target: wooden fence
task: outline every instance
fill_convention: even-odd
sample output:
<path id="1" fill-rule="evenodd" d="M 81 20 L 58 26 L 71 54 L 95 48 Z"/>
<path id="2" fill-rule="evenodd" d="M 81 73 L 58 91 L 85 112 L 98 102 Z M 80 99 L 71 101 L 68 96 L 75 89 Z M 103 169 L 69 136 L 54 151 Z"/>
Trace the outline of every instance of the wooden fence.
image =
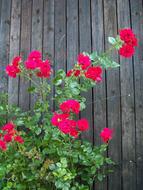
<path id="1" fill-rule="evenodd" d="M 50 56 L 54 61 L 54 70 L 62 68 L 66 70 L 70 69 L 73 65 L 76 59 L 78 52 L 86 51 L 90 52 L 94 50 L 100 52 L 108 47 L 107 37 L 116 35 L 119 29 L 125 27 L 132 27 L 139 39 L 139 46 L 133 59 L 123 59 L 114 54 L 114 59 L 120 62 L 121 68 L 104 73 L 103 82 L 94 89 L 89 91 L 86 95 L 87 101 L 87 108 L 81 115 L 89 118 L 91 128 L 89 132 L 84 136 L 95 144 L 100 144 L 99 133 L 103 127 L 107 127 L 114 128 L 114 136 L 107 153 L 118 165 L 117 169 L 101 184 L 97 184 L 94 189 L 99 190 L 143 190 L 143 4 L 142 0 L 32 0 L 0 0 L 0 86 L 0 90 L 8 91 L 9 95 L 9 101 L 19 105 L 24 110 L 29 109 L 33 102 L 34 98 L 27 93 L 26 88 L 30 85 L 21 79 L 13 79 L 8 80 L 4 72 L 5 67 L 14 55 L 21 53 L 24 57 L 32 49 L 38 49 L 43 51 L 43 57 Z"/>

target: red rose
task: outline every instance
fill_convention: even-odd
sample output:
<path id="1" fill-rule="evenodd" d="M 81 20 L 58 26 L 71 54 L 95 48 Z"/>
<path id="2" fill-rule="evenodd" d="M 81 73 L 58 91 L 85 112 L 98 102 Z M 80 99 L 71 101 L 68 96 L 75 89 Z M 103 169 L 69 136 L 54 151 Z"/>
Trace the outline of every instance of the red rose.
<path id="1" fill-rule="evenodd" d="M 89 67 L 87 71 L 85 73 L 85 77 L 93 80 L 98 82 L 102 80 L 102 76 L 101 78 L 102 72 L 102 68 L 99 66 L 91 66 L 93 67 Z"/>
<path id="2" fill-rule="evenodd" d="M 3 136 L 3 140 L 6 142 L 11 142 L 12 140 L 12 136 L 10 134 L 6 134 Z"/>
<path id="3" fill-rule="evenodd" d="M 5 142 L 1 140 L 0 141 L 0 149 L 2 149 L 4 151 L 7 149 L 6 142 Z"/>
<path id="4" fill-rule="evenodd" d="M 60 122 L 58 128 L 59 126 L 59 130 L 65 134 L 70 134 L 72 136 L 76 135 L 75 134 L 75 132 L 76 128 L 75 130 L 76 125 L 76 121 L 68 119 L 66 119 Z"/>
<path id="5" fill-rule="evenodd" d="M 3 132 L 4 131 L 7 131 L 9 133 L 14 130 L 15 126 L 12 122 L 10 122 L 8 123 L 2 127 Z"/>
<path id="6" fill-rule="evenodd" d="M 74 72 L 74 76 L 78 77 L 80 74 L 80 70 L 75 70 Z"/>
<path id="7" fill-rule="evenodd" d="M 60 122 L 68 118 L 69 116 L 69 114 L 59 114 L 55 112 L 51 120 L 51 122 L 54 126 L 58 126 Z"/>
<path id="8" fill-rule="evenodd" d="M 26 69 L 32 70 L 36 69 L 37 65 L 36 61 L 32 60 L 27 60 L 26 62 L 25 60 L 25 65 Z"/>
<path id="9" fill-rule="evenodd" d="M 71 128 L 70 131 L 70 136 L 75 137 L 73 138 L 77 138 L 79 133 L 78 132 L 75 128 Z"/>
<path id="10" fill-rule="evenodd" d="M 77 123 L 78 129 L 81 131 L 85 131 L 89 129 L 89 125 L 88 120 L 83 118 L 83 119 L 78 120 Z"/>
<path id="11" fill-rule="evenodd" d="M 39 77 L 49 78 L 51 73 L 51 69 L 50 62 L 49 60 L 46 60 L 42 62 L 39 62 L 39 65 L 36 67 L 40 70 L 39 71 L 37 74 L 38 78 Z"/>
<path id="12" fill-rule="evenodd" d="M 113 130 L 112 130 L 108 128 L 105 128 L 101 131 L 100 136 L 102 138 L 103 142 L 108 143 L 108 141 L 112 139 Z"/>
<path id="13" fill-rule="evenodd" d="M 76 78 L 77 77 L 80 75 L 80 70 L 69 70 L 66 75 L 68 77 L 69 77 L 73 74 Z"/>
<path id="14" fill-rule="evenodd" d="M 17 74 L 21 72 L 19 66 L 19 62 L 21 61 L 21 57 L 19 56 L 17 56 L 13 58 L 12 63 L 6 66 L 6 72 L 10 77 L 15 78 L 16 78 Z"/>
<path id="15" fill-rule="evenodd" d="M 34 51 L 31 51 L 28 57 L 28 60 L 37 60 L 42 58 L 42 56 L 41 52 L 37 50 L 32 50 Z"/>
<path id="16" fill-rule="evenodd" d="M 10 65 L 10 64 L 6 66 L 6 72 L 8 75 L 9 76 L 13 78 L 16 78 L 17 74 L 21 72 L 20 71 L 19 67 L 12 65 Z"/>
<path id="17" fill-rule="evenodd" d="M 25 143 L 24 142 L 23 138 L 20 136 L 15 136 L 14 139 L 15 141 L 21 144 Z"/>
<path id="18" fill-rule="evenodd" d="M 72 112 L 78 114 L 80 110 L 80 103 L 76 100 L 68 100 L 64 101 L 64 102 L 60 104 L 60 109 L 63 111 L 61 112 L 68 113 Z"/>
<path id="19" fill-rule="evenodd" d="M 119 32 L 121 40 L 122 40 L 127 44 L 133 46 L 137 46 L 138 44 L 137 39 L 135 35 L 131 29 L 130 28 L 126 28 L 126 29 L 119 30 L 121 31 Z"/>
<path id="20" fill-rule="evenodd" d="M 65 134 L 69 134 L 71 129 L 71 127 L 68 121 L 69 120 L 64 120 L 60 122 L 58 127 L 61 132 Z"/>
<path id="21" fill-rule="evenodd" d="M 133 56 L 134 52 L 134 50 L 133 46 L 126 44 L 124 44 L 119 50 L 119 54 L 124 57 L 128 58 L 132 56 Z"/>
<path id="22" fill-rule="evenodd" d="M 21 56 L 18 56 L 14 57 L 12 61 L 12 65 L 17 67 L 19 64 L 19 63 L 21 60 L 22 59 Z"/>
<path id="23" fill-rule="evenodd" d="M 72 75 L 73 71 L 74 70 L 69 70 L 66 75 L 68 77 L 70 77 Z"/>
<path id="24" fill-rule="evenodd" d="M 82 53 L 80 54 L 79 54 L 77 59 L 78 63 L 84 71 L 86 69 L 91 65 L 91 61 L 89 57 L 90 56 L 85 55 Z"/>

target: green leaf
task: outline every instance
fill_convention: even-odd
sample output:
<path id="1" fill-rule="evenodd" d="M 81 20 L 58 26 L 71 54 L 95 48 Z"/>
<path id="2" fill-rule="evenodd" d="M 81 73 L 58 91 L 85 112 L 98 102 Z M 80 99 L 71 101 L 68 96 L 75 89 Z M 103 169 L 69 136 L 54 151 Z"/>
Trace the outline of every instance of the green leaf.
<path id="1" fill-rule="evenodd" d="M 93 62 L 95 60 L 97 56 L 97 52 L 92 52 L 94 53 L 90 54 L 90 58 Z"/>
<path id="2" fill-rule="evenodd" d="M 86 104 L 83 102 L 81 102 L 80 105 L 80 110 L 84 110 L 86 108 Z"/>
<path id="3" fill-rule="evenodd" d="M 38 136 L 41 132 L 41 128 L 37 127 L 39 128 L 35 129 L 35 132 Z"/>
<path id="4" fill-rule="evenodd" d="M 32 86 L 28 88 L 28 92 L 30 93 L 34 93 L 36 88 L 33 86 Z"/>
<path id="5" fill-rule="evenodd" d="M 53 83 L 57 86 L 61 85 L 63 81 L 61 76 L 56 76 L 58 77 L 54 78 Z"/>
<path id="6" fill-rule="evenodd" d="M 116 43 L 116 39 L 113 37 L 108 37 L 108 42 L 113 45 Z"/>
<path id="7" fill-rule="evenodd" d="M 98 174 L 97 179 L 101 182 L 102 181 L 104 176 L 102 174 Z"/>
<path id="8" fill-rule="evenodd" d="M 65 158 L 61 158 L 60 160 L 63 166 L 66 167 L 67 167 L 67 159 Z"/>
<path id="9" fill-rule="evenodd" d="M 59 69 L 56 74 L 57 75 L 59 75 L 63 78 L 66 76 L 65 71 L 61 69 Z"/>
<path id="10" fill-rule="evenodd" d="M 7 187 L 10 188 L 12 187 L 12 182 L 7 182 Z"/>
<path id="11" fill-rule="evenodd" d="M 77 81 L 72 81 L 69 83 L 69 87 L 72 88 L 78 87 L 79 89 L 79 85 Z M 71 88 L 71 90 L 72 90 L 72 89 Z"/>
<path id="12" fill-rule="evenodd" d="M 59 162 L 55 164 L 60 168 L 61 167 L 62 167 L 61 163 Z"/>
<path id="13" fill-rule="evenodd" d="M 121 66 L 119 64 L 114 61 L 112 61 L 109 57 L 105 56 L 103 57 L 98 57 L 98 59 L 100 63 L 101 66 L 106 69 L 111 68 L 115 68 Z"/>
<path id="14" fill-rule="evenodd" d="M 51 170 L 55 170 L 56 167 L 55 164 L 51 164 L 50 166 L 49 164 L 49 169 Z"/>
<path id="15" fill-rule="evenodd" d="M 77 88 L 73 88 L 72 90 L 72 94 L 77 95 L 81 94 L 80 93 L 80 90 Z"/>
<path id="16" fill-rule="evenodd" d="M 105 160 L 107 164 L 114 164 L 114 163 L 110 158 L 106 158 Z"/>

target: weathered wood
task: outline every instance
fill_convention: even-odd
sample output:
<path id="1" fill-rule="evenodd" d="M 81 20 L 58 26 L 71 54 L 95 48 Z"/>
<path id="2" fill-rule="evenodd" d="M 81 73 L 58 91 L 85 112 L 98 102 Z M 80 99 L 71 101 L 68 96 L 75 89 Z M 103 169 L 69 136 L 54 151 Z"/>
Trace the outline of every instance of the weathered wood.
<path id="1" fill-rule="evenodd" d="M 44 0 L 44 21 L 43 25 L 44 23 L 43 39 L 43 54 L 44 58 L 48 58 L 47 57 L 51 59 L 52 61 L 54 58 L 54 1 L 50 0 Z"/>
<path id="2" fill-rule="evenodd" d="M 87 108 L 80 116 L 85 117 L 90 121 L 90 130 L 81 137 L 86 138 L 96 145 L 101 143 L 99 135 L 101 130 L 105 127 L 114 128 L 114 136 L 109 148 L 108 153 L 118 165 L 118 167 L 113 174 L 108 177 L 102 184 L 96 184 L 94 189 L 99 190 L 141 190 L 143 185 L 142 175 L 143 177 L 143 132 L 142 128 L 143 118 L 143 60 L 142 54 L 143 50 L 143 4 L 142 0 L 83 0 L 5 0 L 0 0 L 0 91 L 9 92 L 9 103 L 19 104 L 22 109 L 26 110 L 33 106 L 37 97 L 29 96 L 26 90 L 29 84 L 20 78 L 12 79 L 8 81 L 4 70 L 6 65 L 12 60 L 13 56 L 18 55 L 20 51 L 25 59 L 30 49 L 43 50 L 43 59 L 49 58 L 56 61 L 53 64 L 54 75 L 57 70 L 61 68 L 65 70 L 72 68 L 77 58 L 78 52 L 95 50 L 93 51 L 101 52 L 108 47 L 107 36 L 116 36 L 118 28 L 128 27 L 132 27 L 139 39 L 139 46 L 133 59 L 120 58 L 121 68 L 110 71 L 103 74 L 103 79 L 102 83 L 98 84 L 94 90 L 91 90 L 85 95 L 87 99 Z M 112 57 L 118 62 L 118 55 Z M 51 109 L 53 109 L 53 102 L 50 103 Z M 52 97 L 55 91 L 52 88 Z"/>
<path id="3" fill-rule="evenodd" d="M 117 169 L 113 174 L 109 175 L 108 188 L 111 190 L 121 190 L 121 131 L 120 110 L 120 80 L 119 69 L 117 68 L 113 69 L 106 72 L 107 90 L 107 127 L 112 128 L 114 131 L 114 137 L 111 144 L 110 145 L 108 150 L 108 154 L 115 162 L 118 165 Z M 116 7 L 116 1 L 112 0 L 108 1 L 104 0 L 104 17 L 105 37 L 105 49 L 109 49 L 110 47 L 108 40 L 108 36 L 116 36 L 117 34 L 117 28 Z M 114 60 L 118 62 L 119 61 L 117 55 L 114 51 L 114 55 L 111 56 Z"/>
<path id="4" fill-rule="evenodd" d="M 66 70 L 66 1 L 64 0 L 58 1 L 60 0 L 55 0 L 55 57 L 54 70 L 62 69 Z"/>
<path id="5" fill-rule="evenodd" d="M 1 18 L 2 6 L 2 0 L 0 0 L 0 22 L 1 24 Z M 1 29 L 1 25 L 0 24 L 0 29 Z"/>
<path id="6" fill-rule="evenodd" d="M 43 36 L 43 55 L 44 59 L 48 58 L 49 60 L 50 58 L 52 66 L 53 68 L 54 58 L 54 1 L 52 0 L 44 0 L 44 21 L 43 25 L 44 23 Z M 51 86 L 52 90 L 51 88 L 51 94 L 49 95 L 50 101 L 49 100 L 50 105 L 50 109 L 53 110 L 53 102 L 52 100 L 54 92 L 53 91 L 53 87 Z M 51 79 L 52 81 L 53 76 L 52 74 Z M 48 82 L 49 84 L 49 80 L 48 78 Z"/>
<path id="7" fill-rule="evenodd" d="M 90 1 L 84 0 L 79 0 L 79 34 L 79 42 L 80 52 L 87 51 L 87 52 L 91 52 L 91 27 L 90 10 Z M 89 121 L 90 126 L 90 130 L 82 135 L 83 138 L 85 139 L 85 138 L 92 142 L 93 142 L 93 117 L 92 94 L 92 90 L 89 90 L 88 93 L 82 93 L 82 95 L 84 95 L 86 99 L 87 106 L 85 110 L 81 113 L 81 117 L 84 117 L 88 119 Z"/>
<path id="8" fill-rule="evenodd" d="M 78 53 L 78 0 L 67 0 L 67 70 L 71 69 L 76 62 Z"/>
<path id="9" fill-rule="evenodd" d="M 133 70 L 132 59 L 126 59 L 121 57 L 120 61 L 121 63 L 120 71 L 121 81 L 120 80 L 121 86 L 121 106 L 122 116 L 121 114 L 122 122 L 122 157 L 123 161 L 122 166 L 122 175 L 123 183 L 122 185 L 125 190 L 127 189 L 134 190 L 136 189 L 136 175 L 135 154 L 135 116 L 134 111 L 135 107 L 134 102 L 134 91 L 133 74 Z M 119 0 L 117 1 L 118 13 L 118 23 L 119 29 L 125 27 L 129 27 L 131 26 L 130 19 L 130 10 L 129 1 L 127 0 Z"/>
<path id="10" fill-rule="evenodd" d="M 12 2 L 11 19 L 11 23 L 10 40 L 10 51 L 9 60 L 11 61 L 13 57 L 14 56 L 19 55 L 19 50 L 20 32 L 20 25 L 21 7 L 21 0 L 13 0 Z M 9 98 L 8 100 L 10 104 L 14 104 L 18 105 L 18 101 L 19 89 L 18 90 L 19 84 L 19 79 L 18 77 L 16 78 L 9 78 L 8 90 Z"/>
<path id="11" fill-rule="evenodd" d="M 136 138 L 136 172 L 137 170 L 136 176 L 137 184 L 136 188 L 137 190 L 142 189 L 143 185 L 143 178 L 142 180 L 143 172 L 143 131 L 142 127 L 143 123 L 143 52 L 142 54 L 143 50 L 143 3 L 141 0 L 137 1 L 132 0 L 130 1 L 131 5 L 131 18 L 133 31 L 135 32 L 139 40 L 139 45 L 137 49 L 136 47 L 136 52 L 134 58 L 134 76 L 135 104 L 135 109 L 136 129 L 136 134 L 135 132 Z"/>
<path id="12" fill-rule="evenodd" d="M 34 50 L 38 50 L 42 51 L 43 39 L 42 40 L 43 36 L 43 0 L 33 0 L 32 13 L 32 34 L 31 49 Z M 34 105 L 38 97 L 35 95 L 31 94 L 30 101 L 30 107 L 32 108 Z M 36 81 L 36 76 L 35 78 L 32 79 Z"/>
<path id="13" fill-rule="evenodd" d="M 21 21 L 21 30 L 20 53 L 22 56 L 24 60 L 25 60 L 27 56 L 30 51 L 31 33 L 31 16 L 32 4 L 32 0 L 22 0 L 22 8 L 21 12 L 22 16 Z M 19 93 L 19 106 L 25 111 L 29 109 L 30 101 L 30 96 L 27 90 L 30 85 L 30 84 L 26 79 L 20 78 Z"/>
<path id="14" fill-rule="evenodd" d="M 9 41 L 10 35 L 9 37 L 10 29 L 10 17 L 11 5 L 11 1 L 9 0 L 1 0 L 0 3 L 0 16 L 1 20 L 0 25 L 0 82 L 0 92 L 5 91 L 3 92 L 7 92 L 8 85 L 7 76 L 5 72 L 5 68 L 9 61 Z"/>
<path id="15" fill-rule="evenodd" d="M 106 88 L 105 77 L 105 73 L 103 73 L 102 79 L 102 83 L 98 84 L 94 89 L 93 106 L 94 104 L 94 115 L 93 119 L 94 123 L 94 144 L 96 145 L 100 145 L 101 143 L 100 133 L 102 129 L 106 126 Z M 91 0 L 91 10 L 92 16 L 91 14 L 92 22 L 92 50 L 97 52 L 100 53 L 103 51 L 104 51 L 104 25 L 103 10 L 103 2 L 100 0 Z M 107 179 L 106 179 L 102 182 L 104 183 L 96 183 L 94 189 L 97 190 L 106 190 L 107 188 Z"/>

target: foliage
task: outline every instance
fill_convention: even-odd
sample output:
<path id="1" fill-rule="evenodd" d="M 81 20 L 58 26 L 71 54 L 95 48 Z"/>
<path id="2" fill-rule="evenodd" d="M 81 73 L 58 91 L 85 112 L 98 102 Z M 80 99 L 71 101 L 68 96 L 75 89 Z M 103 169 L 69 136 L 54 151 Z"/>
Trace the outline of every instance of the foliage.
<path id="1" fill-rule="evenodd" d="M 111 48 L 98 56 L 97 52 L 90 53 L 84 52 L 78 55 L 77 61 L 72 69 L 66 73 L 62 70 L 58 70 L 51 84 L 46 83 L 53 71 L 49 60 L 42 61 L 42 54 L 38 51 L 32 51 L 24 63 L 20 56 L 15 57 L 10 64 L 6 67 L 6 71 L 9 76 L 15 78 L 19 75 L 24 78 L 31 81 L 32 86 L 27 90 L 31 93 L 36 94 L 37 100 L 34 107 L 29 112 L 23 112 L 15 106 L 7 104 L 7 95 L 2 94 L 0 100 L 0 126 L 2 126 L 0 130 L 0 147 L 1 151 L 0 158 L 0 189 L 7 190 L 15 189 L 18 190 L 47 190 L 45 189 L 53 190 L 57 189 L 66 190 L 91 190 L 94 180 L 102 181 L 105 176 L 112 171 L 106 165 L 114 165 L 113 161 L 105 154 L 108 147 L 109 142 L 112 138 L 112 130 L 105 127 L 102 131 L 100 135 L 104 143 L 99 146 L 94 146 L 89 142 L 80 138 L 83 132 L 90 128 L 86 118 L 79 119 L 78 113 L 86 108 L 86 99 L 82 94 L 102 81 L 102 73 L 104 69 L 114 68 L 119 67 L 119 63 L 113 62 L 109 55 L 112 50 L 120 50 L 125 43 L 133 44 L 135 36 L 131 36 L 128 41 L 124 34 L 130 31 L 125 31 L 122 35 L 122 40 L 119 35 L 115 38 L 111 37 L 108 38 Z M 50 85 L 54 85 L 55 95 L 49 102 L 49 95 L 53 86 Z M 15 135 L 10 128 L 11 124 L 15 131 L 20 135 L 21 139 L 16 140 Z M 56 108 L 53 114 L 50 105 L 53 100 Z M 10 139 L 5 140 L 4 137 L 6 132 L 10 135 Z"/>

